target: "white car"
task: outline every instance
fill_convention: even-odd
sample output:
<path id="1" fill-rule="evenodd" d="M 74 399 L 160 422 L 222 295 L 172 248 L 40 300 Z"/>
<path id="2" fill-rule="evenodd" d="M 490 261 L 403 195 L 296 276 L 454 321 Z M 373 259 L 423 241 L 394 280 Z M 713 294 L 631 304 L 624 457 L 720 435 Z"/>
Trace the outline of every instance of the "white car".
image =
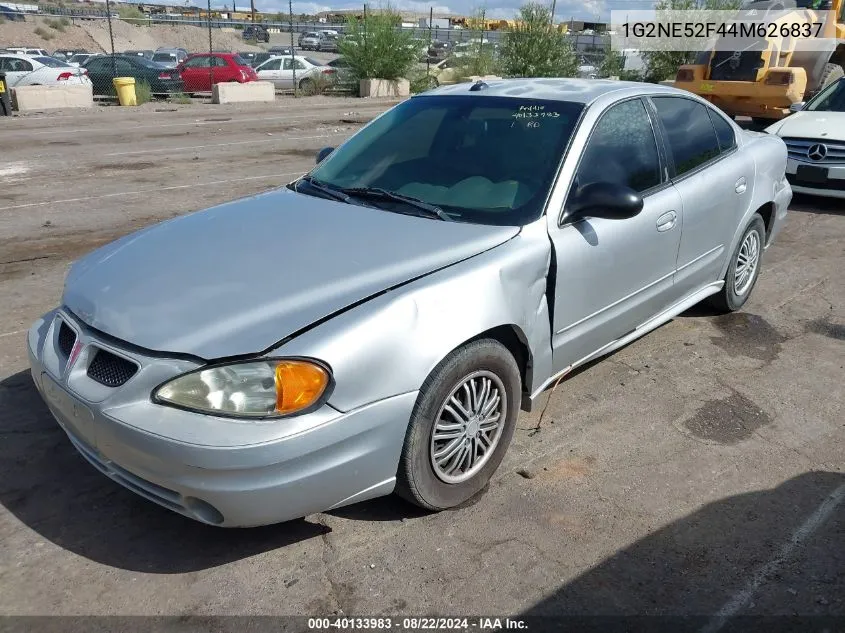
<path id="1" fill-rule="evenodd" d="M 50 56 L 46 49 L 23 47 L 10 47 L 5 49 L 1 52 L 8 53 L 12 53 L 21 55 L 34 56 Z"/>
<path id="2" fill-rule="evenodd" d="M 294 68 L 296 73 L 296 81 L 299 88 L 304 89 L 314 85 L 316 77 L 321 74 L 329 76 L 336 74 L 337 70 L 326 66 L 323 62 L 304 56 L 281 56 L 271 58 L 259 65 L 255 69 L 260 81 L 271 81 L 277 89 L 294 89 Z"/>
<path id="3" fill-rule="evenodd" d="M 87 76 L 87 71 L 51 57 L 41 56 L 32 57 L 24 55 L 0 53 L 0 72 L 4 72 L 9 87 L 36 85 L 55 85 L 78 84 L 91 85 L 91 81 Z"/>
<path id="4" fill-rule="evenodd" d="M 786 174 L 794 192 L 845 199 L 845 77 L 825 88 L 805 104 L 794 104 L 795 113 L 767 128 L 766 132 L 780 136 L 788 147 L 788 158 Z"/>

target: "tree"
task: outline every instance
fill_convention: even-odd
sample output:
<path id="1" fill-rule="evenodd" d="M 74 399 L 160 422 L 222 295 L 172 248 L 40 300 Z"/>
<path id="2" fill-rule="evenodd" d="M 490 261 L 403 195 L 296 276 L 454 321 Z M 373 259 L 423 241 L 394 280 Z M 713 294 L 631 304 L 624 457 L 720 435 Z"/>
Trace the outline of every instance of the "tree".
<path id="1" fill-rule="evenodd" d="M 646 65 L 645 80 L 656 83 L 665 80 L 674 78 L 680 66 L 695 62 L 696 51 L 671 51 L 653 50 L 640 52 Z M 704 0 L 702 4 L 694 0 L 658 0 L 655 6 L 656 12 L 693 11 L 701 9 L 726 11 L 738 9 L 741 4 L 740 0 Z M 707 22 L 706 18 L 702 17 L 702 21 Z M 672 21 L 668 17 L 666 21 Z"/>
<path id="2" fill-rule="evenodd" d="M 394 80 L 406 77 L 417 60 L 419 52 L 414 40 L 412 31 L 396 28 L 397 20 L 401 23 L 401 16 L 389 7 L 381 11 L 368 13 L 365 19 L 350 18 L 345 36 L 340 42 L 339 48 L 356 79 L 379 79 Z"/>
<path id="3" fill-rule="evenodd" d="M 571 77 L 577 74 L 578 60 L 564 36 L 554 27 L 550 8 L 536 2 L 529 2 L 521 7 L 514 28 L 506 34 L 501 53 L 501 66 L 504 74 L 513 77 Z"/>

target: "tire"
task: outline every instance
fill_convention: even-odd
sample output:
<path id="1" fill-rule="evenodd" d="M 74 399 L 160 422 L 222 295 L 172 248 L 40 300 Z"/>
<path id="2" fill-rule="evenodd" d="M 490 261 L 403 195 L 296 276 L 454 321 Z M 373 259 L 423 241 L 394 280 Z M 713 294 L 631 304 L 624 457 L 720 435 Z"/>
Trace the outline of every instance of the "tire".
<path id="1" fill-rule="evenodd" d="M 723 313 L 732 312 L 741 308 L 749 298 L 759 276 L 766 236 L 765 224 L 761 216 L 755 212 L 746 228 L 731 258 L 724 280 L 724 285 L 720 292 L 710 298 L 711 305 L 717 310 Z M 757 248 L 753 257 L 753 270 L 749 273 L 750 277 L 743 280 L 737 278 L 737 268 L 742 254 L 748 262 L 749 249 Z M 752 246 L 755 242 L 757 246 Z"/>
<path id="2" fill-rule="evenodd" d="M 521 380 L 519 368 L 512 354 L 500 342 L 490 339 L 480 339 L 467 344 L 449 354 L 431 373 L 424 382 L 410 418 L 397 473 L 396 494 L 423 508 L 436 511 L 458 506 L 482 491 L 501 462 L 513 435 L 521 396 Z M 456 426 L 462 418 L 452 399 L 453 394 L 469 414 L 469 422 L 456 429 L 440 430 L 448 439 L 434 441 L 435 422 Z M 494 419 L 476 418 L 471 413 L 484 410 L 489 405 L 499 415 Z M 473 383 L 477 388 L 476 408 L 472 408 L 471 391 L 462 388 Z M 476 456 L 475 465 L 468 463 L 467 446 L 472 446 Z M 489 441 L 487 452 L 479 455 L 478 450 L 484 446 L 481 433 Z M 436 461 L 433 454 L 443 450 L 448 451 Z M 474 440 L 467 440 L 467 427 Z M 448 402 L 452 412 L 444 410 Z M 436 472 L 434 461 L 440 462 Z M 497 420 L 499 425 L 490 427 Z"/>
<path id="3" fill-rule="evenodd" d="M 313 90 L 314 86 L 313 80 L 306 78 L 299 82 L 299 89 L 304 92 Z"/>

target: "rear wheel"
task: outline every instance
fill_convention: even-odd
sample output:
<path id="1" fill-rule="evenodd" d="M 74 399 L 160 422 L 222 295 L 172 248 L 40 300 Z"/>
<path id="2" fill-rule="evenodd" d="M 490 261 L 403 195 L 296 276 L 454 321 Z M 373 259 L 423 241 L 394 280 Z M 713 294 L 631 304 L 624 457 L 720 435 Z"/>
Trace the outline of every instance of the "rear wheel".
<path id="1" fill-rule="evenodd" d="M 481 491 L 499 466 L 513 435 L 521 393 L 520 371 L 510 352 L 498 340 L 482 339 L 467 344 L 451 353 L 432 372 L 424 382 L 413 411 L 407 432 L 398 470 L 396 492 L 404 498 L 426 509 L 440 510 L 460 505 Z"/>
<path id="2" fill-rule="evenodd" d="M 711 305 L 721 312 L 731 312 L 740 309 L 748 299 L 758 278 L 766 235 L 765 225 L 761 215 L 754 213 L 733 255 L 724 279 L 724 285 L 720 292 L 710 298 Z"/>

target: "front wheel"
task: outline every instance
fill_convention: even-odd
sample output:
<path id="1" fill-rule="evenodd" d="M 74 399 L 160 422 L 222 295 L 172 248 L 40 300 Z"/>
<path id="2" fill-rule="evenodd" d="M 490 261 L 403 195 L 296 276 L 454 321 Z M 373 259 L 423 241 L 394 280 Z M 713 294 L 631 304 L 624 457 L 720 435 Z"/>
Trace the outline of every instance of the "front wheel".
<path id="1" fill-rule="evenodd" d="M 711 304 L 718 310 L 722 312 L 731 312 L 740 309 L 748 299 L 758 278 L 766 234 L 765 224 L 761 216 L 755 213 L 745 230 L 733 255 L 724 279 L 724 285 L 721 291 L 710 298 Z"/>
<path id="2" fill-rule="evenodd" d="M 513 435 L 521 393 L 520 371 L 512 354 L 500 342 L 490 339 L 472 341 L 453 352 L 442 361 L 425 380 L 412 413 L 398 469 L 396 493 L 409 501 L 429 510 L 442 510 L 460 505 L 481 491 L 499 466 Z"/>

